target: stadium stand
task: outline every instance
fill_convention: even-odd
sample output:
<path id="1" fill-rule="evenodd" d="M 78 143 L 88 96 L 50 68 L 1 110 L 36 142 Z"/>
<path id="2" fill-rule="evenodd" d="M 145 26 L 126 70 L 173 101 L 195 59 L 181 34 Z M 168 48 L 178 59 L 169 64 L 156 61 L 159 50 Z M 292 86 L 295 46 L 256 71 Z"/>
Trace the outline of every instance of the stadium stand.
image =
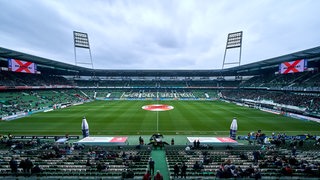
<path id="1" fill-rule="evenodd" d="M 160 81 L 162 82 L 158 82 L 157 85 L 159 87 L 185 87 L 189 86 L 188 83 L 189 82 L 181 81 Z"/>
<path id="2" fill-rule="evenodd" d="M 135 146 L 125 146 L 120 149 L 117 147 L 105 147 L 101 146 L 89 147 L 85 147 L 80 145 L 60 144 L 54 143 L 47 141 L 40 143 L 39 139 L 22 140 L 6 139 L 1 139 L 0 150 L 1 159 L 0 172 L 2 178 L 19 177 L 24 177 L 29 176 L 41 178 L 65 178 L 96 177 L 100 177 L 98 178 L 109 177 L 112 179 L 130 178 L 127 169 L 134 172 L 134 176 L 142 176 L 147 168 L 147 162 L 150 156 L 150 151 L 146 148 L 136 149 Z M 32 164 L 32 172 L 30 173 L 24 171 L 21 162 L 27 158 L 31 160 Z M 11 172 L 11 160 L 14 159 L 18 166 L 17 172 Z M 36 165 L 40 170 L 36 172 L 35 169 Z"/>
<path id="3" fill-rule="evenodd" d="M 303 111 L 311 112 L 318 115 L 319 111 L 320 99 L 319 95 L 312 93 L 305 93 L 289 92 L 291 93 L 280 91 L 274 91 L 252 90 L 240 90 L 242 91 L 236 90 L 238 91 L 222 91 L 222 95 L 227 99 L 231 99 L 235 101 L 241 101 L 244 99 L 256 100 L 261 100 L 272 101 L 272 102 L 284 105 L 294 106 L 303 108 Z M 296 110 L 292 110 L 291 111 L 296 112 Z M 288 111 L 290 111 L 290 110 L 289 108 Z"/>
<path id="4" fill-rule="evenodd" d="M 4 138 L 2 135 L 0 145 L 0 154 L 1 158 L 0 167 L 0 175 L 2 178 L 23 177 L 27 176 L 40 178 L 58 178 L 79 179 L 91 177 L 95 178 L 114 179 L 141 179 L 145 171 L 148 167 L 148 161 L 151 155 L 151 148 L 148 146 L 118 146 L 86 146 L 68 143 L 64 144 L 56 143 L 49 140 L 41 140 L 36 137 L 29 139 L 14 139 L 13 136 L 9 135 Z M 271 179 L 315 179 L 320 176 L 320 164 L 318 147 L 313 145 L 316 143 L 315 139 L 311 138 L 306 140 L 301 145 L 300 141 L 293 139 L 289 140 L 284 144 L 275 145 L 271 144 L 235 146 L 222 146 L 202 145 L 198 147 L 190 146 L 189 150 L 183 145 L 170 145 L 165 147 L 166 158 L 170 175 L 170 179 L 174 179 L 174 165 L 178 164 L 180 167 L 183 163 L 187 166 L 186 179 L 242 178 L 251 178 L 260 177 Z M 24 171 L 23 166 L 20 166 L 21 162 L 26 159 L 30 159 L 32 169 L 31 173 Z M 17 162 L 17 172 L 12 172 L 12 167 L 11 163 L 12 159 Z M 293 147 L 297 150 L 293 153 Z"/>
<path id="5" fill-rule="evenodd" d="M 299 150 L 299 154 L 295 156 L 292 155 L 292 151 L 288 148 L 283 147 L 279 148 L 259 146 L 244 146 L 240 148 L 242 149 L 230 147 L 205 147 L 198 149 L 185 150 L 184 147 L 176 148 L 178 147 L 167 148 L 166 151 L 170 172 L 172 177 L 174 176 L 174 165 L 179 163 L 180 167 L 183 162 L 187 165 L 187 177 L 193 179 L 204 179 L 212 177 L 221 178 L 253 178 L 260 177 L 271 179 L 290 179 L 299 178 L 319 177 L 319 161 L 317 157 L 319 156 L 318 152 L 311 150 Z M 287 166 L 291 168 L 290 172 L 286 171 Z M 199 166 L 195 167 L 198 162 Z"/>
<path id="6" fill-rule="evenodd" d="M 13 115 L 18 113 L 35 111 L 49 109 L 47 108 L 52 108 L 57 104 L 57 108 L 63 104 L 73 104 L 86 101 L 87 99 L 80 91 L 76 90 L 70 90 L 59 89 L 55 90 L 30 90 L 6 92 L 0 92 L 1 102 L 0 100 L 1 108 L 1 117 L 9 115 Z"/>
<path id="7" fill-rule="evenodd" d="M 1 82 L 4 86 L 44 86 L 63 85 L 71 85 L 71 84 L 68 80 L 61 76 L 47 75 L 32 74 L 20 73 L 14 73 L 6 71 L 1 71 L 1 76 L 0 74 Z"/>

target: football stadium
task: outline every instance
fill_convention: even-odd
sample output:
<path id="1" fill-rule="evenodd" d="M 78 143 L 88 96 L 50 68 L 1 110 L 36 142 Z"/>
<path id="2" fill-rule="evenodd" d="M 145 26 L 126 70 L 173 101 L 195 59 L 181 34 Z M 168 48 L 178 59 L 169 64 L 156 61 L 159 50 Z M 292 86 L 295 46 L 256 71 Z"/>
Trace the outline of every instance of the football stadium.
<path id="1" fill-rule="evenodd" d="M 17 0 L 0 2 L 0 179 L 16 180 L 35 179 L 77 179 L 130 180 L 134 179 L 153 180 L 194 180 L 235 179 L 320 180 L 320 59 L 318 7 L 320 3 L 316 1 L 234 1 L 174 1 L 158 0 L 138 1 L 64 1 Z"/>
<path id="2" fill-rule="evenodd" d="M 1 177 L 6 178 L 23 178 L 28 171 L 20 166 L 12 173 L 11 160 L 19 164 L 25 159 L 29 159 L 40 171 L 32 170 L 31 178 L 41 178 L 63 179 L 68 178 L 83 179 L 126 179 L 141 179 L 149 167 L 150 157 L 156 162 L 155 169 L 160 170 L 165 179 L 175 178 L 175 164 L 186 166 L 185 174 L 187 179 L 214 179 L 218 177 L 229 178 L 233 177 L 222 169 L 227 168 L 238 173 L 237 177 L 252 178 L 255 173 L 259 173 L 263 178 L 274 179 L 319 179 L 320 88 L 319 83 L 320 46 L 285 55 L 235 67 L 216 70 L 110 70 L 86 68 L 36 56 L 4 48 L 0 48 L 1 82 L 0 88 L 1 118 L 0 126 L 1 134 Z M 236 120 L 235 128 L 232 120 Z"/>

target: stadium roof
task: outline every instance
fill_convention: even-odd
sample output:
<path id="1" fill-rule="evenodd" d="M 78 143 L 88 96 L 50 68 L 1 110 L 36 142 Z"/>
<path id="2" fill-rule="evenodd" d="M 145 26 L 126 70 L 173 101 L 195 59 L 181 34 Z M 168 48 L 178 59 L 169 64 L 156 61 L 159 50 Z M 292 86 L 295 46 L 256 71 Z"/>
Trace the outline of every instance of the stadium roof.
<path id="1" fill-rule="evenodd" d="M 19 59 L 21 60 L 34 62 L 34 63 L 47 66 L 49 67 L 74 70 L 79 70 L 79 71 L 83 70 L 87 70 L 89 69 L 85 68 L 69 64 L 53 60 L 36 56 L 20 52 L 4 48 L 0 47 L 0 56 L 4 58 L 8 58 Z"/>
<path id="2" fill-rule="evenodd" d="M 251 72 L 263 69 L 278 67 L 282 62 L 292 61 L 300 59 L 306 59 L 309 61 L 319 61 L 320 57 L 320 46 L 313 48 L 293 53 L 281 56 L 268 59 L 248 64 L 237 67 L 230 68 L 227 70 L 232 71 L 236 71 L 237 73 L 246 72 Z"/>
<path id="3" fill-rule="evenodd" d="M 320 46 L 313 48 L 289 54 L 277 57 L 256 62 L 231 68 L 217 70 L 141 70 L 137 69 L 133 70 L 109 69 L 95 69 L 94 72 L 96 76 L 214 76 L 249 75 L 253 75 L 260 74 L 262 70 L 270 69 L 274 69 L 278 68 L 279 64 L 283 62 L 296 60 L 299 59 L 308 59 L 308 61 L 320 61 Z M 62 75 L 82 75 L 91 76 L 93 73 L 93 69 L 82 67 L 61 62 L 32 55 L 8 49 L 0 47 L 0 57 L 5 58 L 11 58 L 34 62 L 34 63 L 38 64 L 38 67 L 45 69 L 45 68 L 53 70 L 55 70 L 57 74 Z"/>

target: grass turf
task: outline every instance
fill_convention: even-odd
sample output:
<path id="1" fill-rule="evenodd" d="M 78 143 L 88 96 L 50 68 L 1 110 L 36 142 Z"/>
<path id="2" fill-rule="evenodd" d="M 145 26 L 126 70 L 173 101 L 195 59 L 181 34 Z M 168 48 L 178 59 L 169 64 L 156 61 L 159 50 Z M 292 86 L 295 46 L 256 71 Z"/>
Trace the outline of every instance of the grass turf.
<path id="1" fill-rule="evenodd" d="M 245 135 L 249 132 L 256 131 L 260 129 L 268 135 L 272 132 L 285 132 L 293 135 L 309 133 L 315 135 L 320 133 L 320 123 L 309 121 L 304 121 L 290 118 L 280 115 L 276 115 L 245 107 L 241 107 L 233 104 L 217 101 L 119 101 L 95 101 L 93 102 L 49 112 L 38 113 L 24 118 L 11 121 L 1 121 L 0 126 L 0 133 L 4 134 L 9 133 L 16 135 L 62 135 L 66 134 L 75 135 L 81 135 L 81 127 L 82 117 L 86 116 L 90 129 L 90 135 L 150 135 L 156 132 L 165 134 L 188 135 L 228 135 L 231 122 L 234 116 L 238 118 L 238 135 Z M 141 107 L 149 104 L 166 104 L 174 106 L 174 110 L 159 112 L 144 111 Z"/>

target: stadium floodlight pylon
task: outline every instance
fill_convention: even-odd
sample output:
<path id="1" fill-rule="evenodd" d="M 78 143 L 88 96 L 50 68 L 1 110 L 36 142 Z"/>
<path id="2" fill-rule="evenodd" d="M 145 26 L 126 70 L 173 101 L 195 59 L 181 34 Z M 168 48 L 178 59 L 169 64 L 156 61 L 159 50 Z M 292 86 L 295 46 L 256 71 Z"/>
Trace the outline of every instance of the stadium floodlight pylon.
<path id="1" fill-rule="evenodd" d="M 241 62 L 242 43 L 242 40 L 243 32 L 241 31 L 238 32 L 230 33 L 229 32 L 226 44 L 226 46 L 223 61 L 222 70 L 227 65 L 236 65 L 240 66 Z M 227 50 L 231 49 L 235 49 L 233 48 L 238 48 L 240 49 L 239 54 L 239 56 L 238 60 L 234 60 L 230 62 L 226 62 L 226 58 Z"/>
<path id="2" fill-rule="evenodd" d="M 93 71 L 93 76 L 94 74 L 94 69 L 92 57 L 91 52 L 89 41 L 88 34 L 86 33 L 75 31 L 73 31 L 74 43 L 74 47 L 75 61 L 75 65 L 83 64 L 86 65 L 91 65 L 91 67 Z M 79 48 L 88 49 L 90 58 L 90 62 L 82 62 L 77 60 L 77 48 Z"/>

